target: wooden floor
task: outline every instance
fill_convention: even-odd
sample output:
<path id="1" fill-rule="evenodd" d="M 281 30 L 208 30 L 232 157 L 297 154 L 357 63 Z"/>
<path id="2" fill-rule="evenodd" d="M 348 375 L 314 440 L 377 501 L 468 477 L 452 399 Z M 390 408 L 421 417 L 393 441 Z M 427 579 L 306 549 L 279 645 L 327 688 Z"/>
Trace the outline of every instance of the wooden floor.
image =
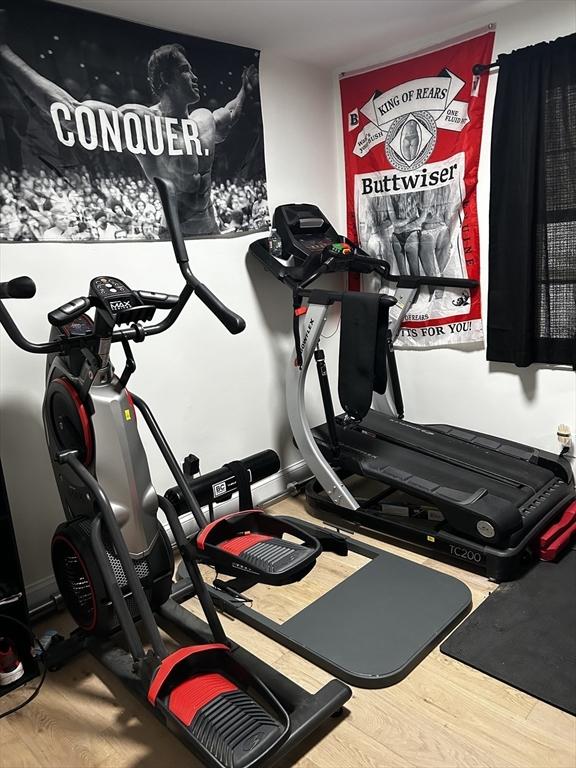
<path id="1" fill-rule="evenodd" d="M 435 649 L 401 684 L 378 691 L 355 689 L 343 717 L 329 722 L 289 763 L 300 768 L 401 768 L 411 766 L 418 768 L 486 767 L 495 768 L 574 768 L 576 764 L 576 719 L 447 657 Z M 72 768 L 78 766 L 137 768 L 197 766 L 189 752 L 88 655 L 83 655 L 59 672 L 50 674 L 39 697 L 26 708 L 0 722 L 0 768 Z M 280 588 L 258 587 L 251 591 L 257 609 L 278 620 L 285 620 L 367 561 L 354 554 L 345 559 L 325 554 L 314 571 L 300 584 Z M 223 618 L 226 630 L 231 637 L 312 692 L 329 680 L 329 675 L 238 622 Z M 476 607 L 494 587 L 483 578 L 377 542 L 378 546 L 460 577 L 470 586 Z M 286 500 L 273 507 L 275 512 L 306 517 L 299 500 Z M 0 711 L 15 703 L 20 691 L 0 700 Z M 66 618 L 51 619 L 50 625 L 59 627 Z M 193 599 L 186 607 L 197 610 Z"/>

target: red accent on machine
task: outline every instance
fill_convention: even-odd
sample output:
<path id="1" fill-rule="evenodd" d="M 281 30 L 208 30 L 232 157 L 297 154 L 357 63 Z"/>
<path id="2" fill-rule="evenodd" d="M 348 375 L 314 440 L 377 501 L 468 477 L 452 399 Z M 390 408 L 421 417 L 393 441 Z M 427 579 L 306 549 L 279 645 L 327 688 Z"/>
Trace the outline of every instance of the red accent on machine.
<path id="1" fill-rule="evenodd" d="M 576 533 L 576 501 L 573 501 L 566 509 L 559 520 L 541 535 L 539 541 L 539 556 L 541 560 L 548 561 L 553 561 L 562 550 L 566 548 L 572 538 Z"/>

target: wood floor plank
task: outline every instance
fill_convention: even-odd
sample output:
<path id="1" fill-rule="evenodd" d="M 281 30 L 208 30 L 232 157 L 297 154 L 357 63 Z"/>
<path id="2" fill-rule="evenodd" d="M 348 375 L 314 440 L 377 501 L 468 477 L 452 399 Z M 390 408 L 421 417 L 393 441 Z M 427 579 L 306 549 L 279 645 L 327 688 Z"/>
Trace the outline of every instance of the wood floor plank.
<path id="1" fill-rule="evenodd" d="M 1 751 L 0 752 L 0 765 L 3 768 L 42 768 L 42 763 L 38 761 L 34 752 L 30 746 L 22 739 L 18 738 L 7 740 L 3 738 L 0 742 Z"/>
<path id="2" fill-rule="evenodd" d="M 576 718 L 568 713 L 561 711 L 554 707 L 541 701 L 536 701 L 527 718 L 528 722 L 536 727 L 539 733 L 544 733 L 547 739 L 552 738 L 563 744 L 565 748 L 573 750 L 576 743 Z M 572 763 L 576 766 L 576 760 Z"/>

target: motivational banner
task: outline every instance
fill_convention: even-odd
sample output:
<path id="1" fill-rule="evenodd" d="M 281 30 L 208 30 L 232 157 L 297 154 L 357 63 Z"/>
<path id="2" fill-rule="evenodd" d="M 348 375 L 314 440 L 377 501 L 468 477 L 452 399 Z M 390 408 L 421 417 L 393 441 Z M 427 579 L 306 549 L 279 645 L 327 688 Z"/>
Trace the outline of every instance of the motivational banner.
<path id="1" fill-rule="evenodd" d="M 405 60 L 357 74 L 343 75 L 340 82 L 344 130 L 348 236 L 374 257 L 389 261 L 392 274 L 479 279 L 480 269 L 476 192 L 487 78 L 471 74 L 474 64 L 491 62 L 495 31 L 485 31 L 463 41 Z M 423 286 L 404 321 L 396 347 L 424 347 L 478 342 L 483 339 L 479 286 L 470 290 Z"/>
<path id="2" fill-rule="evenodd" d="M 235 235 L 269 228 L 257 50 L 169 32 L 41 0 L 3 0 L 0 12 L 0 241 L 83 241 L 154 240 L 168 238 L 161 207 L 153 180 L 158 175 L 171 180 L 175 186 L 181 227 L 186 237 Z"/>

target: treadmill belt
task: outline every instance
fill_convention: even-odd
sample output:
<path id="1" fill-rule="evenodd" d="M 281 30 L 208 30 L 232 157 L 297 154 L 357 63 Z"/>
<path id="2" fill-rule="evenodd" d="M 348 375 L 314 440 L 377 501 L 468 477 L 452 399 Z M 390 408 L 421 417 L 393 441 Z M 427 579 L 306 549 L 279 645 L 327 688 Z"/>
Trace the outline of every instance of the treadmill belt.
<path id="1" fill-rule="evenodd" d="M 553 474 L 550 470 L 529 461 L 530 456 L 534 453 L 533 449 L 504 441 L 489 440 L 473 433 L 445 425 L 422 425 L 393 418 L 370 409 L 366 417 L 362 421 L 362 426 L 407 449 L 450 462 L 454 461 L 459 463 L 470 472 L 501 478 L 500 485 L 507 482 L 516 485 L 522 485 L 529 489 L 541 487 L 553 479 Z M 487 442 L 499 448 L 489 448 Z"/>
<path id="2" fill-rule="evenodd" d="M 557 563 L 541 562 L 518 581 L 502 585 L 484 601 L 440 647 L 443 653 L 571 714 L 576 715 L 576 550 L 572 549 Z"/>
<path id="3" fill-rule="evenodd" d="M 341 449 L 341 462 L 349 456 L 361 463 L 365 472 L 372 466 L 377 468 L 378 464 L 391 467 L 410 476 L 414 475 L 425 479 L 436 486 L 448 487 L 467 494 L 474 494 L 481 488 L 511 502 L 514 506 L 518 507 L 525 503 L 533 494 L 533 489 L 522 485 L 503 482 L 496 477 L 480 473 L 466 466 L 457 466 L 433 455 L 380 439 L 353 429 L 345 429 L 338 424 L 336 429 Z M 314 436 L 321 444 L 328 445 L 328 434 L 326 425 L 313 429 Z M 547 477 L 552 479 L 553 475 L 547 471 Z"/>

